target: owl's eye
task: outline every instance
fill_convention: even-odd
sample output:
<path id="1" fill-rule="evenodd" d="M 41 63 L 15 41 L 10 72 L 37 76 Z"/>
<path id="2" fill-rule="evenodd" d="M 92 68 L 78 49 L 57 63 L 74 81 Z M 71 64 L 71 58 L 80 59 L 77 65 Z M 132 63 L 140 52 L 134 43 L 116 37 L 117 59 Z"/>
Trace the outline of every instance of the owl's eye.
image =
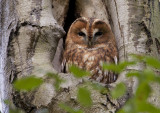
<path id="1" fill-rule="evenodd" d="M 95 34 L 95 37 L 101 36 L 103 33 L 99 31 L 100 32 L 96 32 Z"/>
<path id="2" fill-rule="evenodd" d="M 83 37 L 86 36 L 85 33 L 81 32 L 79 32 L 78 35 Z"/>

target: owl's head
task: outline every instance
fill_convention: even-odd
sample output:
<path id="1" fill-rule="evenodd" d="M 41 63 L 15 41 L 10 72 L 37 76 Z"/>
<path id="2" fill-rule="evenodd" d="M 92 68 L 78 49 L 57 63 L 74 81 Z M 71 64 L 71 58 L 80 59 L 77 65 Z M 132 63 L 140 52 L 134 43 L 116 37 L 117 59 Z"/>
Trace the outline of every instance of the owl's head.
<path id="1" fill-rule="evenodd" d="M 105 45 L 107 43 L 112 42 L 116 42 L 112 40 L 114 40 L 114 36 L 109 26 L 103 21 L 99 19 L 89 18 L 81 17 L 83 18 L 79 18 L 75 20 L 72 24 L 70 28 L 67 36 L 67 40 L 70 41 L 75 44 L 79 46 L 79 47 L 94 48 L 99 46 L 103 46 L 103 44 Z"/>

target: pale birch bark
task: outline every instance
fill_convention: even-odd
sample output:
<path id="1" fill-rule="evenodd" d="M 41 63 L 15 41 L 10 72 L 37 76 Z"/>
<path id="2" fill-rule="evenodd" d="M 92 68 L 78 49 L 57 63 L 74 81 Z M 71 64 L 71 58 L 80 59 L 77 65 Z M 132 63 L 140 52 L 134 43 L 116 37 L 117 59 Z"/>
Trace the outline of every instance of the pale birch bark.
<path id="1" fill-rule="evenodd" d="M 42 0 L 44 1 L 34 0 L 29 1 L 27 0 L 17 0 L 15 6 L 17 13 L 18 20 L 19 19 L 16 31 L 11 34 L 10 39 L 9 48 L 9 53 L 8 57 L 10 58 L 11 62 L 14 67 L 14 69 L 12 68 L 14 74 L 10 76 L 12 76 L 12 80 L 20 78 L 26 76 L 31 75 L 35 75 L 39 77 L 45 78 L 45 76 L 44 76 L 46 72 L 51 72 L 56 73 L 56 72 L 52 65 L 52 61 L 55 55 L 55 53 L 57 48 L 58 42 L 64 35 L 64 31 L 63 29 L 58 23 L 53 15 L 52 6 L 52 2 L 49 0 Z M 47 81 L 43 83 L 40 87 L 40 88 L 33 92 L 27 93 L 19 93 L 14 91 L 13 96 L 13 101 L 15 105 L 23 109 L 27 112 L 30 112 L 37 107 L 46 106 L 50 103 L 51 103 L 52 99 L 56 94 L 56 93 L 53 86 L 52 85 L 52 81 L 48 80 Z"/>
<path id="2" fill-rule="evenodd" d="M 114 87 L 118 82 L 125 82 L 128 87 L 128 92 L 123 98 L 116 100 L 112 99 L 108 93 L 107 96 L 103 95 L 98 92 L 93 90 L 88 86 L 92 93 L 93 105 L 91 108 L 86 108 L 82 107 L 77 103 L 76 94 L 77 87 L 81 84 L 82 80 L 78 80 L 71 76 L 60 72 L 59 76 L 66 80 L 66 83 L 61 85 L 62 90 L 58 92 L 55 92 L 52 80 L 46 80 L 45 76 L 44 76 L 46 72 L 51 72 L 56 73 L 60 71 L 60 60 L 62 49 L 64 32 L 63 28 L 65 23 L 65 18 L 68 16 L 67 13 L 69 7 L 69 0 L 29 0 L 3 1 L 0 2 L 3 4 L 1 15 L 2 22 L 0 24 L 2 29 L 1 34 L 1 43 L 0 47 L 2 48 L 1 53 L 1 76 L 7 76 L 4 80 L 6 85 L 5 89 L 7 89 L 4 94 L 1 93 L 0 96 L 2 99 L 7 98 L 2 95 L 7 94 L 8 98 L 11 99 L 10 95 L 11 93 L 11 84 L 15 79 L 30 75 L 31 74 L 44 78 L 46 82 L 40 86 L 40 88 L 33 92 L 29 93 L 18 93 L 13 90 L 13 101 L 16 106 L 21 108 L 28 112 L 34 112 L 40 108 L 47 107 L 51 113 L 63 113 L 65 112 L 58 107 L 59 102 L 63 102 L 75 108 L 80 108 L 89 113 L 104 113 L 112 111 L 113 112 L 117 110 L 120 106 L 124 104 L 129 97 L 134 93 L 137 84 L 137 80 L 133 78 L 127 79 L 124 73 L 120 75 L 116 83 L 110 85 Z M 128 0 L 75 0 L 75 10 L 76 17 L 81 16 L 98 18 L 104 20 L 111 28 L 115 35 L 118 47 L 120 61 L 131 60 L 129 54 L 133 53 L 146 55 L 147 54 L 160 58 L 160 36 L 159 29 L 160 19 L 159 4 L 158 0 L 153 1 L 149 0 L 138 0 L 134 1 Z M 155 92 L 150 100 L 153 103 L 158 106 L 160 102 L 159 97 L 159 85 L 153 85 Z M 145 64 L 139 64 L 133 67 L 128 67 L 126 71 L 133 70 L 141 70 L 145 68 Z M 6 65 L 6 58 L 8 59 L 8 63 Z M 6 53 L 8 47 L 8 57 Z M 4 91 L 1 86 L 1 92 Z M 2 110 L 5 110 L 4 105 Z M 52 59 L 54 64 L 52 66 Z"/>
<path id="3" fill-rule="evenodd" d="M 7 54 L 9 53 L 7 53 L 9 38 L 11 34 L 11 32 L 15 31 L 16 26 L 17 22 L 17 19 L 15 9 L 15 1 L 13 0 L 0 0 L 0 110 L 2 113 L 6 113 L 10 111 L 8 111 L 8 106 L 4 104 L 4 100 L 9 99 L 11 100 L 11 93 L 12 87 L 10 83 L 9 84 L 11 71 L 10 67 L 11 67 L 9 60 L 8 62 Z"/>
<path id="4" fill-rule="evenodd" d="M 152 1 L 144 0 L 132 1 L 128 0 L 124 1 L 116 0 L 109 1 L 111 0 L 106 0 L 106 3 L 108 7 L 113 23 L 113 31 L 116 37 L 119 50 L 119 55 L 120 61 L 126 60 L 130 60 L 132 56 L 129 56 L 129 54 L 133 54 L 150 55 L 160 58 L 160 54 L 158 53 L 159 49 L 159 45 L 160 35 L 158 31 L 159 29 L 160 18 L 159 7 L 160 9 L 158 0 Z M 124 97 L 117 101 L 123 105 L 123 101 L 124 99 L 124 103 L 128 97 L 133 94 L 136 89 L 137 81 L 135 78 L 130 79 L 125 77 L 125 76 L 124 72 L 123 74 L 119 75 L 117 82 L 113 84 L 113 85 L 122 81 L 126 83 L 128 87 L 128 93 Z M 155 89 L 155 91 L 151 97 L 150 101 L 158 106 L 159 106 L 159 102 L 160 102 L 158 97 L 159 93 L 159 85 L 155 84 L 157 85 L 153 85 L 153 89 Z M 138 64 L 138 65 L 130 67 L 128 67 L 126 71 L 133 70 L 141 70 L 147 67 L 143 64 Z M 154 24 L 157 23 L 156 25 Z"/>
<path id="5" fill-rule="evenodd" d="M 52 10 L 54 18 L 56 19 L 59 24 L 60 25 L 64 27 L 66 16 L 67 18 L 67 14 L 69 7 L 69 0 L 65 0 L 65 3 L 64 0 L 52 0 Z M 55 56 L 53 60 L 53 66 L 55 70 L 56 68 L 56 71 L 61 72 L 61 66 L 63 51 L 63 42 L 64 42 L 63 38 L 61 38 L 58 44 L 56 51 Z"/>
<path id="6" fill-rule="evenodd" d="M 151 39 L 150 39 L 152 43 L 151 44 L 148 52 L 149 54 L 150 55 L 155 57 L 159 59 L 160 61 L 160 2 L 157 0 L 153 1 L 150 1 L 149 4 L 150 8 L 149 6 L 151 12 L 150 14 L 150 18 L 151 20 L 147 28 L 149 29 L 151 37 Z M 160 85 L 155 83 L 153 84 L 151 84 L 153 91 L 151 96 L 150 97 L 149 101 L 158 107 L 160 106 L 160 100 L 159 96 L 160 92 L 159 93 L 160 89 Z M 159 74 L 157 75 L 160 75 L 160 72 L 155 71 Z"/>

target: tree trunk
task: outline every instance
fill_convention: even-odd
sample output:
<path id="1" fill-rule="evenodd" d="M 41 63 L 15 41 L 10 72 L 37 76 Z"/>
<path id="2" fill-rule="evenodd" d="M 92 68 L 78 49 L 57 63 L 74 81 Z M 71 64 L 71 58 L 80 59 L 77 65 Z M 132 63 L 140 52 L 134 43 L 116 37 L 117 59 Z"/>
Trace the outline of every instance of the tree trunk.
<path id="1" fill-rule="evenodd" d="M 114 33 L 116 37 L 119 50 L 119 55 L 120 61 L 127 60 L 131 60 L 131 56 L 129 56 L 129 54 L 133 54 L 150 55 L 160 58 L 160 54 L 157 52 L 159 51 L 158 46 L 160 44 L 157 44 L 157 48 L 155 44 L 159 42 L 160 38 L 155 38 L 155 35 L 157 35 L 156 37 L 160 37 L 160 35 L 157 30 L 159 26 L 160 21 L 159 19 L 160 14 L 158 8 L 159 10 L 159 4 L 158 0 L 152 1 L 147 0 L 129 1 L 131 0 L 123 1 L 114 0 L 112 1 L 108 0 L 108 6 L 107 4 L 110 13 L 112 22 L 113 22 L 113 26 L 112 28 Z M 137 85 L 137 80 L 134 78 L 130 79 L 126 78 L 124 73 L 122 74 L 121 74 L 116 82 L 117 83 L 123 81 L 127 84 L 128 88 L 128 93 L 130 94 L 125 94 L 129 96 L 134 93 L 135 90 Z M 141 70 L 147 67 L 143 64 L 137 64 L 139 65 L 129 67 L 125 70 L 127 71 L 132 70 Z M 120 104 L 125 104 L 121 101 L 124 99 L 124 103 L 127 97 L 125 95 L 124 98 L 120 99 Z M 156 101 L 157 105 L 159 102 L 157 103 Z M 157 23 L 156 25 L 154 24 Z"/>
<path id="2" fill-rule="evenodd" d="M 60 73 L 62 53 L 63 53 L 63 44 L 64 36 L 70 25 L 76 18 L 81 16 L 98 18 L 103 20 L 111 27 L 116 39 L 119 52 L 119 56 L 120 62 L 126 60 L 131 60 L 130 54 L 135 53 L 133 54 L 151 55 L 160 59 L 160 33 L 158 32 L 160 28 L 160 6 L 158 0 L 150 1 L 152 0 L 127 0 L 123 1 L 117 0 L 65 0 L 13 0 L 0 0 L 1 7 L 0 12 L 1 16 L 0 27 L 0 49 L 0 89 L 0 100 L 10 99 L 17 107 L 22 108 L 25 112 L 34 113 L 40 108 L 47 107 L 51 113 L 64 113 L 64 111 L 59 108 L 58 103 L 63 102 L 75 108 L 80 108 L 89 113 L 102 113 L 111 111 L 113 112 L 120 108 L 134 92 L 138 81 L 134 78 L 126 78 L 125 73 L 130 70 L 141 70 L 147 67 L 143 64 L 128 67 L 125 72 L 120 75 L 115 83 L 109 85 L 114 87 L 118 83 L 124 81 L 128 87 L 127 94 L 120 99 L 115 100 L 111 98 L 109 94 L 106 96 L 99 93 L 93 90 L 88 86 L 87 87 L 91 90 L 93 102 L 93 106 L 90 108 L 84 108 L 77 104 L 76 97 L 76 92 L 77 88 L 82 81 L 76 79 L 72 76 L 68 74 Z M 45 81 L 37 90 L 27 93 L 17 92 L 12 87 L 12 82 L 17 79 L 28 75 L 35 75 L 38 77 L 42 77 Z M 60 77 L 67 81 L 61 85 L 62 90 L 57 93 L 52 85 L 54 81 L 49 79 L 44 76 L 46 72 L 59 73 Z M 160 89 L 156 83 L 152 85 L 154 91 L 153 95 L 150 99 L 151 102 L 160 107 L 159 91 Z M 0 109 L 3 113 L 8 113 L 8 108 L 1 100 Z"/>
<path id="3" fill-rule="evenodd" d="M 15 1 L 13 0 L 0 0 L 0 33 L 0 110 L 2 113 L 6 113 L 9 112 L 8 109 L 7 105 L 4 104 L 3 100 L 10 99 L 11 99 L 11 93 L 12 87 L 10 83 L 10 79 L 11 69 L 12 71 L 11 67 L 10 62 L 9 62 L 7 57 L 7 53 L 9 38 L 11 34 L 11 32 L 14 32 L 17 24 L 17 19 L 15 9 Z"/>

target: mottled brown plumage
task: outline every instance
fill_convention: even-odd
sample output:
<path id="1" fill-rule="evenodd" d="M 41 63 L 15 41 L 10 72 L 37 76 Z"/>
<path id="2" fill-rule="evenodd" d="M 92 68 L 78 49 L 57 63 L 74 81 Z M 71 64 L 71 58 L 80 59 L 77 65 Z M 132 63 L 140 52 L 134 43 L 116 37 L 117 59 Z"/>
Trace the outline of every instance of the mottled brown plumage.
<path id="1" fill-rule="evenodd" d="M 102 83 L 106 83 L 105 84 L 113 82 L 116 80 L 117 76 L 116 74 L 110 71 L 106 71 L 102 70 L 101 63 L 102 62 L 116 63 L 117 64 L 118 53 L 114 36 L 108 25 L 103 21 L 98 19 L 89 18 L 81 17 L 83 18 L 79 18 L 73 22 L 68 32 L 65 44 L 65 49 L 63 57 L 63 66 L 64 64 L 68 73 L 68 66 L 72 65 L 72 64 L 76 65 L 81 68 L 89 71 L 93 74 L 90 78 Z"/>

